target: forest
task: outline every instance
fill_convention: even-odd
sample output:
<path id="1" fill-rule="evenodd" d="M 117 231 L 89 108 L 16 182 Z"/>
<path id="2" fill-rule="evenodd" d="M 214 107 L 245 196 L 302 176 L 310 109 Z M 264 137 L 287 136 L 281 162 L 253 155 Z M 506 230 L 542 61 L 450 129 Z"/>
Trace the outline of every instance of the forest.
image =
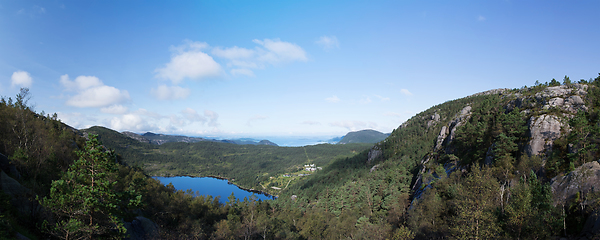
<path id="1" fill-rule="evenodd" d="M 515 89 L 494 90 L 442 103 L 414 116 L 394 130 L 387 139 L 373 145 L 322 145 L 293 148 L 280 148 L 272 146 L 249 146 L 210 142 L 146 145 L 108 129 L 96 127 L 79 131 L 60 122 L 55 115 L 35 112 L 28 104 L 29 89 L 22 89 L 15 99 L 3 97 L 0 103 L 0 151 L 3 155 L 0 202 L 0 238 L 9 239 L 24 235 L 30 239 L 374 239 L 506 239 L 599 238 L 600 231 L 587 227 L 598 223 L 600 196 L 594 189 L 587 190 L 582 187 L 592 176 L 581 169 L 597 163 L 600 156 L 600 77 L 574 83 L 566 75 L 561 83 L 556 80 Z M 295 171 L 295 166 L 314 163 L 324 168 L 296 181 L 280 192 L 277 200 L 259 201 L 250 198 L 238 202 L 232 195 L 224 205 L 211 196 L 199 196 L 192 192 L 177 190 L 171 185 L 163 186 L 149 175 L 211 175 L 235 178 L 234 183 L 255 188 L 273 176 Z M 558 133 L 542 139 L 539 152 L 534 146 L 539 119 L 556 119 L 560 125 Z M 553 190 L 558 179 L 575 179 L 572 184 L 580 186 L 574 194 L 561 198 Z M 559 99 L 575 104 L 558 104 Z"/>

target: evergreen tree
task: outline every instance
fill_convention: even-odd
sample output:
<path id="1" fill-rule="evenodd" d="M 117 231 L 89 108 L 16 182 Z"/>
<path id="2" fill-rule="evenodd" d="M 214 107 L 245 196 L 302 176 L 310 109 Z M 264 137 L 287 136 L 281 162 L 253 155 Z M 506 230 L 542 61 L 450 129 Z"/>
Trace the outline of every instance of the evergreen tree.
<path id="1" fill-rule="evenodd" d="M 51 234 L 63 239 L 122 238 L 125 232 L 123 224 L 118 217 L 121 203 L 120 194 L 113 191 L 113 187 L 116 183 L 114 177 L 117 171 L 116 158 L 112 151 L 106 151 L 98 140 L 96 135 L 90 135 L 84 150 L 77 152 L 79 159 L 73 163 L 60 180 L 53 181 L 49 197 L 45 197 L 39 202 L 54 214 L 54 223 L 47 227 Z M 132 199 L 127 199 L 125 204 L 129 206 L 139 204 L 141 196 L 137 195 Z"/>

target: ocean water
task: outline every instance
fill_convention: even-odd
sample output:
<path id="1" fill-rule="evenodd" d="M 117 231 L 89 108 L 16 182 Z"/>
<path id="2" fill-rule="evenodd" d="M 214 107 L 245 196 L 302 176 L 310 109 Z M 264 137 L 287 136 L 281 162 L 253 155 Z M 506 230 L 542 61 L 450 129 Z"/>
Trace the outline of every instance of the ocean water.
<path id="1" fill-rule="evenodd" d="M 205 177 L 200 178 L 183 176 L 179 176 L 177 177 L 152 177 L 155 179 L 166 185 L 172 183 L 176 189 L 185 191 L 191 189 L 194 193 L 198 192 L 199 195 L 210 195 L 214 197 L 220 196 L 220 202 L 225 204 L 228 200 L 228 197 L 233 193 L 238 200 L 242 201 L 244 197 L 249 198 L 253 195 L 257 197 L 257 199 L 264 200 L 269 200 L 274 198 L 263 194 L 254 193 L 241 189 L 235 185 L 229 184 L 227 180 Z"/>

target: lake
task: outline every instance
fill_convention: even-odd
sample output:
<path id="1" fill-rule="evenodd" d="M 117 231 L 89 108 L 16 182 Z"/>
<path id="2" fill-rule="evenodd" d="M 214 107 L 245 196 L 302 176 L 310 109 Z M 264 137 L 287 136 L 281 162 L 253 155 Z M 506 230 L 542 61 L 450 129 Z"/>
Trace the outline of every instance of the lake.
<path id="1" fill-rule="evenodd" d="M 241 201 L 246 197 L 248 198 L 254 194 L 259 200 L 270 200 L 274 197 L 262 194 L 254 193 L 241 189 L 233 184 L 229 184 L 227 180 L 217 179 L 218 178 L 203 177 L 199 178 L 195 177 L 180 176 L 176 177 L 152 177 L 155 179 L 166 185 L 172 183 L 176 189 L 185 191 L 191 189 L 194 193 L 198 192 L 201 195 L 210 195 L 214 197 L 220 196 L 220 202 L 225 204 L 232 192 L 237 199 Z"/>

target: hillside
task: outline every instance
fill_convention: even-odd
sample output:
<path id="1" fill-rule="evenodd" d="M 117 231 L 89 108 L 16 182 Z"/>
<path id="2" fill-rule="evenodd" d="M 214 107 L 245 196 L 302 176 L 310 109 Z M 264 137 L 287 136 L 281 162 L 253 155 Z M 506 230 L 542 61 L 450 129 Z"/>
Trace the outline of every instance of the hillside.
<path id="1" fill-rule="evenodd" d="M 519 89 L 496 89 L 437 105 L 413 117 L 404 123 L 389 136 L 366 153 L 348 159 L 336 161 L 322 171 L 289 188 L 280 199 L 302 199 L 296 202 L 288 200 L 288 204 L 302 208 L 313 206 L 330 213 L 341 220 L 347 212 L 359 213 L 375 229 L 384 230 L 386 225 L 399 226 L 396 233 L 421 239 L 440 238 L 547 238 L 558 235 L 599 234 L 598 229 L 583 226 L 592 226 L 597 220 L 592 214 L 600 202 L 598 193 L 599 183 L 591 178 L 561 177 L 571 171 L 582 172 L 585 163 L 596 161 L 600 156 L 597 145 L 600 141 L 600 89 L 600 77 L 589 83 L 583 80 L 577 85 L 566 77 L 562 85 L 557 81 Z M 560 197 L 552 189 L 562 189 L 571 185 Z M 585 173 L 593 177 L 600 172 Z"/>
<path id="2" fill-rule="evenodd" d="M 204 141 L 219 142 L 235 144 L 242 145 L 265 145 L 276 146 L 278 145 L 268 140 L 263 140 L 257 141 L 253 139 L 241 139 L 223 140 L 207 139 L 199 137 L 192 137 L 176 135 L 158 134 L 150 132 L 145 133 L 140 135 L 132 132 L 125 131 L 121 133 L 121 134 L 141 142 L 154 144 L 161 145 L 165 143 L 176 142 L 192 143 Z"/>
<path id="3" fill-rule="evenodd" d="M 147 173 L 154 176 L 214 176 L 226 178 L 244 188 L 260 190 L 276 195 L 280 193 L 270 187 L 281 187 L 279 176 L 286 174 L 291 174 L 299 172 L 305 164 L 315 164 L 319 166 L 325 166 L 335 159 L 350 157 L 369 148 L 373 144 L 358 144 L 336 145 L 324 144 L 301 147 L 280 147 L 268 145 L 242 145 L 223 142 L 203 141 L 193 143 L 175 142 L 170 142 L 159 145 L 142 142 L 133 139 L 124 134 L 102 127 L 96 127 L 80 130 L 85 133 L 97 134 L 104 145 L 116 151 L 123 162 L 133 166 L 139 166 Z"/>
<path id="4" fill-rule="evenodd" d="M 104 127 L 94 127 L 78 132 L 49 116 L 43 117 L 31 111 L 20 97 L 16 104 L 3 99 L 0 105 L 0 131 L 3 135 L 0 147 L 1 174 L 0 237 L 14 238 L 18 231 L 33 239 L 59 239 L 71 234 L 96 238 L 125 235 L 117 229 L 127 229 L 131 235 L 168 239 L 523 239 L 594 239 L 600 236 L 600 191 L 600 150 L 600 78 L 573 83 L 565 76 L 562 84 L 555 80 L 530 87 L 491 90 L 440 104 L 416 115 L 398 127 L 386 139 L 375 144 L 329 144 L 292 148 L 233 144 L 204 141 L 193 143 L 174 142 L 158 145 L 140 141 Z M 173 190 L 173 186 L 162 186 L 144 174 L 154 175 L 222 176 L 244 187 L 265 190 L 288 183 L 287 187 L 277 190 L 278 199 L 272 201 L 236 200 L 232 198 L 223 205 L 216 199 Z M 103 199 L 94 203 L 107 210 L 93 214 L 71 215 L 91 211 L 82 203 L 86 199 Z M 85 223 L 73 226 L 57 220 L 69 218 Z M 104 147 L 100 146 L 92 134 L 84 144 L 86 133 L 97 133 Z M 315 164 L 323 169 L 314 171 L 303 168 L 304 164 Z M 92 182 L 86 177 L 96 171 L 105 171 Z M 77 193 L 103 193 L 90 198 Z M 86 227 L 90 223 L 98 224 L 97 232 Z M 96 191 L 84 190 L 91 184 Z M 49 223 L 53 228 L 39 227 Z M 37 211 L 42 205 L 47 212 Z"/>
<path id="5" fill-rule="evenodd" d="M 338 143 L 339 144 L 356 143 L 375 143 L 379 142 L 383 140 L 389 136 L 389 134 L 385 134 L 374 130 L 360 130 L 362 131 L 350 132 L 348 133 L 344 136 L 342 138 Z"/>

